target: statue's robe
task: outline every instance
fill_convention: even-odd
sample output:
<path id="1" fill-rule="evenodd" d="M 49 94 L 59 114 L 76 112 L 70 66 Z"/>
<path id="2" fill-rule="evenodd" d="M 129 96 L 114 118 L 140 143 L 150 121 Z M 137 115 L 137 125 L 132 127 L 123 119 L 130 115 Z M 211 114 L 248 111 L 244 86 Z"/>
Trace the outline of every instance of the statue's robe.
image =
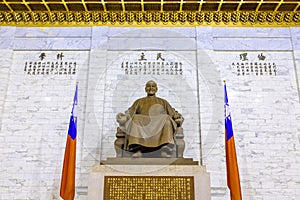
<path id="1" fill-rule="evenodd" d="M 125 132 L 127 133 L 128 147 L 138 145 L 152 148 L 161 146 L 167 144 L 174 144 L 174 136 L 177 126 L 173 118 L 176 112 L 165 99 L 159 98 L 155 96 L 148 96 L 143 98 L 136 100 L 133 104 L 128 110 L 128 112 L 131 117 L 125 124 Z"/>

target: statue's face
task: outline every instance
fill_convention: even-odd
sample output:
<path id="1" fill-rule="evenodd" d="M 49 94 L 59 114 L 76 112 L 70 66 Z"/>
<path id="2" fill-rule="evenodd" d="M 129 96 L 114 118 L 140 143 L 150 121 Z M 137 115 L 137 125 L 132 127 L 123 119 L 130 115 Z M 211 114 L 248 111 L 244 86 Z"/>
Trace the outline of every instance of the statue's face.
<path id="1" fill-rule="evenodd" d="M 157 91 L 158 90 L 157 85 L 154 81 L 150 81 L 146 84 L 145 91 L 146 91 L 148 95 L 152 96 L 153 94 L 154 96 Z"/>

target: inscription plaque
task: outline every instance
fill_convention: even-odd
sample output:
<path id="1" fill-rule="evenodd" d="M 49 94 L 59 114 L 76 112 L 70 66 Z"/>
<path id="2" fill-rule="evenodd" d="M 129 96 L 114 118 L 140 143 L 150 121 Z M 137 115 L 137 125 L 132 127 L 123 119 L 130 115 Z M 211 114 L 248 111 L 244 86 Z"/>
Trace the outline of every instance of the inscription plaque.
<path id="1" fill-rule="evenodd" d="M 25 62 L 24 71 L 25 74 L 30 75 L 51 75 L 55 74 L 56 75 L 64 75 L 62 74 L 69 75 L 75 75 L 77 66 L 76 62 L 62 62 L 64 61 L 56 62 L 35 62 L 31 61 L 33 62 Z"/>
<path id="2" fill-rule="evenodd" d="M 172 200 L 176 199 L 181 200 L 194 200 L 194 177 L 192 176 L 134 176 L 104 176 L 104 199 L 107 200 Z"/>

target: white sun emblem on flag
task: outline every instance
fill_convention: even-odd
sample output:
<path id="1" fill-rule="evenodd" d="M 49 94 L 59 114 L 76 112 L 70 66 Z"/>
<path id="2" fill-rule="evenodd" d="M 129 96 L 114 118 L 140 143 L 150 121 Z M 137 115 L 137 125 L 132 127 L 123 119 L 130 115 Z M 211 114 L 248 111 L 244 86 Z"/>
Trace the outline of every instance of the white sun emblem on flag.
<path id="1" fill-rule="evenodd" d="M 225 118 L 229 118 L 230 119 L 231 118 L 229 105 L 227 102 L 225 105 Z"/>

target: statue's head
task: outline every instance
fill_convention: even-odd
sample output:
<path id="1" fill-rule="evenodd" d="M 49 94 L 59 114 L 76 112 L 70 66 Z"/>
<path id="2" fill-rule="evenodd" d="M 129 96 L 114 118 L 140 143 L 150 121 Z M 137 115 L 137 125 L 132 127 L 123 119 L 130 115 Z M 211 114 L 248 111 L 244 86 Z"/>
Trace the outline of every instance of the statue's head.
<path id="1" fill-rule="evenodd" d="M 145 87 L 145 91 L 146 91 L 148 96 L 154 96 L 158 89 L 156 82 L 152 80 L 151 80 L 147 82 Z"/>

